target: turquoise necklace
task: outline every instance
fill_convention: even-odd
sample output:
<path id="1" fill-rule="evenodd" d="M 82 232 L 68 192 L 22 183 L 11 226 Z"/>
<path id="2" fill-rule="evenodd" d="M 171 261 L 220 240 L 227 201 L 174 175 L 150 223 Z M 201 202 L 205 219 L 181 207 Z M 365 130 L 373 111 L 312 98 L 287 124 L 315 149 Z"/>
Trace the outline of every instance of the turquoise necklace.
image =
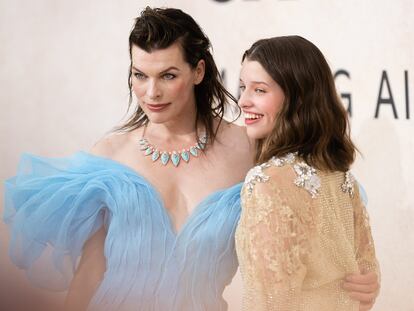
<path id="1" fill-rule="evenodd" d="M 205 149 L 207 144 L 208 138 L 207 134 L 205 133 L 197 140 L 196 144 L 195 144 L 187 149 L 183 149 L 180 151 L 172 150 L 174 151 L 160 151 L 157 147 L 153 145 L 144 137 L 139 140 L 140 149 L 146 157 L 151 155 L 152 162 L 156 162 L 159 159 L 164 166 L 168 164 L 170 160 L 173 165 L 177 167 L 182 160 L 187 163 L 189 162 L 191 156 L 198 157 L 200 151 Z"/>

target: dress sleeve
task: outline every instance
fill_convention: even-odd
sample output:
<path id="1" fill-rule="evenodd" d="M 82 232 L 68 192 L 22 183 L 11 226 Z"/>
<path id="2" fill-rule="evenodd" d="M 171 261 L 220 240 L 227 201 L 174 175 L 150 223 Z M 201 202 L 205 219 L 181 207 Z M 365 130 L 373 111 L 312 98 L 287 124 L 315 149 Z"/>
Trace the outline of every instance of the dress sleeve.
<path id="1" fill-rule="evenodd" d="M 245 255 L 244 262 L 249 263 L 244 267 L 251 270 L 245 273 L 248 277 L 248 282 L 252 282 L 251 288 L 256 288 L 256 294 L 261 293 L 262 297 L 256 297 L 255 301 L 261 301 L 262 305 L 257 309 L 264 310 L 280 310 L 287 311 L 300 309 L 297 303 L 300 299 L 296 299 L 300 293 L 307 270 L 306 265 L 306 259 L 310 251 L 311 239 L 311 233 L 314 228 L 310 205 L 310 197 L 306 192 L 303 196 L 298 190 L 293 193 L 285 189 L 293 189 L 291 176 L 280 178 L 272 177 L 269 182 L 257 184 L 250 198 L 246 200 L 246 208 L 241 217 L 242 226 L 247 229 L 244 234 L 248 235 L 243 240 L 248 241 L 244 248 Z"/>
<path id="2" fill-rule="evenodd" d="M 370 227 L 369 217 L 365 206 L 365 202 L 367 201 L 365 192 L 361 192 L 361 185 L 358 190 L 354 199 L 354 213 L 355 235 L 355 239 L 356 259 L 360 270 L 371 271 L 376 272 L 379 278 L 380 274 L 379 265 L 376 257 L 374 243 L 371 231 L 371 225 Z"/>
<path id="3" fill-rule="evenodd" d="M 25 154 L 21 160 L 17 175 L 5 182 L 5 200 L 4 221 L 9 225 L 11 234 L 9 253 L 12 260 L 19 268 L 26 270 L 30 280 L 38 286 L 54 290 L 65 290 L 69 284 L 74 272 L 85 241 L 103 225 L 107 207 L 114 204 L 107 178 L 92 165 L 86 163 L 80 155 L 59 159 L 48 159 Z"/>

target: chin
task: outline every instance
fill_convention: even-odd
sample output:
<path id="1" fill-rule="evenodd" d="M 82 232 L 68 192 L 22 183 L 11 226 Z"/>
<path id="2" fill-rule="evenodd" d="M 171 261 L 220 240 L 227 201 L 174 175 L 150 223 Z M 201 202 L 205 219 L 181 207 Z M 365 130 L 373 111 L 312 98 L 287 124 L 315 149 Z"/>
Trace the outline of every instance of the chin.
<path id="1" fill-rule="evenodd" d="M 171 118 L 169 115 L 165 114 L 155 114 L 149 113 L 145 115 L 147 116 L 149 121 L 154 124 L 161 124 L 169 121 Z"/>
<path id="2" fill-rule="evenodd" d="M 162 124 L 166 122 L 166 120 L 159 118 L 152 118 L 148 117 L 149 122 L 153 124 Z"/>
<path id="3" fill-rule="evenodd" d="M 247 127 L 247 136 L 252 139 L 256 140 L 265 138 L 269 135 L 271 131 L 267 131 L 267 130 L 262 128 L 262 129 L 259 128 Z"/>

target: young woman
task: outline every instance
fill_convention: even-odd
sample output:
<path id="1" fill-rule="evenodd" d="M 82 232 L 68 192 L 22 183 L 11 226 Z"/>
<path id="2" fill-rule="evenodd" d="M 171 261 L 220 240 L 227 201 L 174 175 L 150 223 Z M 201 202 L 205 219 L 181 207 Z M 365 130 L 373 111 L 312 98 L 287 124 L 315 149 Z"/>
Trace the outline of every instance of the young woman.
<path id="1" fill-rule="evenodd" d="M 31 278 L 37 283 L 59 289 L 69 288 L 66 301 L 66 310 L 168 310 L 175 311 L 227 310 L 227 305 L 222 296 L 224 288 L 229 284 L 237 269 L 237 261 L 234 245 L 234 233 L 240 213 L 240 198 L 241 182 L 253 162 L 253 150 L 244 129 L 223 120 L 223 111 L 228 99 L 234 99 L 222 86 L 217 68 L 210 52 L 210 42 L 195 21 L 180 9 L 146 9 L 138 17 L 129 38 L 131 63 L 129 84 L 131 93 L 135 95 L 138 105 L 132 117 L 118 131 L 101 141 L 89 152 L 81 152 L 64 159 L 49 159 L 27 155 L 23 157 L 18 175 L 6 183 L 6 220 L 12 227 L 11 257 L 18 266 L 27 270 Z M 37 272 L 42 255 L 51 260 L 51 264 Z M 367 276 L 354 276 L 364 280 Z"/>
<path id="2" fill-rule="evenodd" d="M 248 136 L 257 140 L 256 165 L 247 175 L 242 193 L 242 213 L 236 233 L 236 247 L 245 288 L 243 298 L 244 310 L 266 311 L 275 310 L 315 311 L 366 310 L 372 306 L 373 301 L 355 302 L 341 285 L 345 276 L 362 270 L 379 272 L 366 210 L 361 200 L 358 185 L 348 170 L 355 159 L 355 147 L 350 138 L 347 115 L 337 95 L 330 68 L 318 48 L 306 39 L 296 36 L 289 36 L 259 40 L 244 54 L 240 78 L 241 97 L 238 102 L 245 115 Z"/>

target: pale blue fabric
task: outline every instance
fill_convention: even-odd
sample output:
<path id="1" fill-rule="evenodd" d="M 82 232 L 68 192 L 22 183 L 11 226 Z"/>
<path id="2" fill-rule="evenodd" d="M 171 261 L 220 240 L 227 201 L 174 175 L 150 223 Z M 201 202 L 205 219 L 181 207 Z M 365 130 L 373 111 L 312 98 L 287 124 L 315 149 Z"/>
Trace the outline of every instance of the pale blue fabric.
<path id="1" fill-rule="evenodd" d="M 117 162 L 80 151 L 69 158 L 53 159 L 27 155 L 23 156 L 16 176 L 6 181 L 5 210 L 4 219 L 11 227 L 10 256 L 16 265 L 26 270 L 30 279 L 37 284 L 44 287 L 59 290 L 67 289 L 74 272 L 85 241 L 103 225 L 108 229 L 104 250 L 108 268 L 102 282 L 91 302 L 88 310 L 139 310 L 168 311 L 227 310 L 227 305 L 222 296 L 224 288 L 231 280 L 237 270 L 237 260 L 234 247 L 234 234 L 240 213 L 240 197 L 241 183 L 211 194 L 198 205 L 179 233 L 174 232 L 172 224 L 158 192 L 148 181 L 131 169 Z"/>
<path id="2" fill-rule="evenodd" d="M 357 181 L 358 186 L 359 190 L 359 192 L 361 200 L 366 207 L 368 204 L 368 196 L 364 188 L 361 183 L 360 183 Z"/>

